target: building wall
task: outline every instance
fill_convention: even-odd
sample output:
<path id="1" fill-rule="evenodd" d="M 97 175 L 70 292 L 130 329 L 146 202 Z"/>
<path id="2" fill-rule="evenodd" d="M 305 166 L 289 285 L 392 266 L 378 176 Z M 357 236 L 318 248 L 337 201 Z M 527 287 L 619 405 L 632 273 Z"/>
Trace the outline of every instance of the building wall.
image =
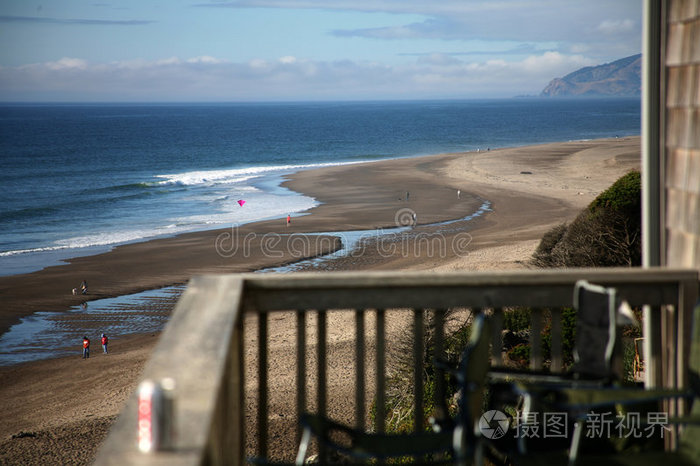
<path id="1" fill-rule="evenodd" d="M 665 262 L 668 267 L 686 267 L 700 269 L 700 0 L 670 0 L 666 3 L 665 56 L 665 83 L 666 111 L 664 120 L 665 162 L 665 207 L 666 247 Z"/>

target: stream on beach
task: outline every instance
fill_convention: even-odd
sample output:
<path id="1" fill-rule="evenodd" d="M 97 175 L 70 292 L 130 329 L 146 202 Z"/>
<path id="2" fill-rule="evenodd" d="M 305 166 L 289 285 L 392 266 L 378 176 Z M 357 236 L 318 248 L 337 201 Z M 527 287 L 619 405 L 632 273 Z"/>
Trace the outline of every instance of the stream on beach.
<path id="1" fill-rule="evenodd" d="M 84 335 L 91 339 L 92 352 L 101 351 L 100 337 L 103 332 L 113 342 L 123 335 L 159 332 L 163 329 L 185 286 L 179 285 L 110 298 L 87 301 L 66 311 L 38 312 L 23 318 L 0 337 L 0 367 L 38 360 L 72 355 L 79 356 L 82 352 L 82 339 Z M 342 261 L 353 255 L 354 250 L 362 247 L 362 241 L 373 240 L 399 241 L 414 238 L 421 233 L 410 225 L 382 230 L 369 230 L 317 233 L 325 235 L 330 234 L 341 238 L 343 247 L 335 253 L 257 271 L 263 273 L 285 273 L 333 268 L 333 261 Z M 457 224 L 472 220 L 491 210 L 489 201 L 483 201 L 480 207 L 473 213 L 463 218 L 420 226 L 431 228 L 440 228 L 441 233 L 454 233 L 464 227 Z"/>

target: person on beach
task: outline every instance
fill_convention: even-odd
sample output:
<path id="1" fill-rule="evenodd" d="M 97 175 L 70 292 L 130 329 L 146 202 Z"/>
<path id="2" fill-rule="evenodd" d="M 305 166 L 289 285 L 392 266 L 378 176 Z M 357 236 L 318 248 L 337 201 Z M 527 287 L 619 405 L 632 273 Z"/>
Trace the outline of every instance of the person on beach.
<path id="1" fill-rule="evenodd" d="M 417 224 L 417 216 L 415 212 L 412 215 L 413 226 L 415 227 Z"/>
<path id="2" fill-rule="evenodd" d="M 107 347 L 108 343 L 108 339 L 107 335 L 103 333 L 101 336 L 101 342 L 103 349 L 104 354 L 107 354 L 108 352 Z"/>
<path id="3" fill-rule="evenodd" d="M 459 188 L 457 191 L 457 198 L 460 199 L 461 197 L 461 191 Z"/>
<path id="4" fill-rule="evenodd" d="M 87 336 L 83 336 L 83 359 L 89 358 L 89 355 L 90 341 Z"/>
<path id="5" fill-rule="evenodd" d="M 86 280 L 83 280 L 80 286 L 81 292 L 83 295 L 87 294 L 88 288 L 88 286 Z"/>
<path id="6" fill-rule="evenodd" d="M 289 226 L 291 222 L 291 217 L 289 213 L 286 220 L 286 223 L 287 227 Z"/>

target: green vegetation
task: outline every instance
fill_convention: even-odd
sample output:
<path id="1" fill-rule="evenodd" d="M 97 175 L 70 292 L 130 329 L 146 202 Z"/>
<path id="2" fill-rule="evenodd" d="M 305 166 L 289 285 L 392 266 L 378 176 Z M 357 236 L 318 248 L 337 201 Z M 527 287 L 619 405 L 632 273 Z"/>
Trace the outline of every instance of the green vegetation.
<path id="1" fill-rule="evenodd" d="M 392 369 L 391 374 L 387 379 L 386 420 L 386 428 L 388 432 L 401 433 L 413 432 L 414 428 L 413 399 L 413 378 L 414 370 L 412 352 L 412 336 L 407 334 L 395 350 L 391 365 Z M 426 317 L 428 324 L 425 337 L 425 349 L 421 371 L 423 376 L 424 404 L 424 419 L 437 415 L 440 407 L 436 406 L 434 402 L 437 380 L 434 357 L 435 350 L 433 317 L 432 313 L 426 312 Z M 459 362 L 461 354 L 468 341 L 471 329 L 471 317 L 459 325 L 455 325 L 456 330 L 445 337 L 443 358 L 445 364 L 456 367 Z M 446 373 L 444 383 L 446 392 L 450 397 L 457 392 L 458 387 L 456 382 Z M 456 400 L 445 406 L 450 416 L 455 415 L 457 411 Z M 376 407 L 372 406 L 370 414 L 373 424 L 376 419 Z M 429 430 L 430 426 L 427 422 L 422 428 Z M 449 311 L 446 319 L 450 319 Z"/>
<path id="2" fill-rule="evenodd" d="M 639 172 L 633 171 L 620 178 L 609 188 L 601 194 L 569 224 L 558 225 L 544 235 L 532 259 L 533 264 L 539 267 L 582 267 L 641 266 L 641 177 Z"/>
<path id="3" fill-rule="evenodd" d="M 558 225 L 544 235 L 533 257 L 532 263 L 540 267 L 583 267 L 636 266 L 641 265 L 641 178 L 639 172 L 634 171 L 623 176 L 599 196 L 569 224 Z M 393 364 L 393 374 L 388 381 L 387 406 L 387 430 L 391 432 L 413 432 L 413 364 L 411 346 L 411 338 L 407 336 L 404 346 L 396 349 L 399 356 Z M 504 344 L 508 364 L 525 368 L 529 366 L 530 354 L 529 335 L 532 309 L 527 308 L 506 309 L 503 316 Z M 434 349 L 433 327 L 429 324 L 426 334 L 426 349 L 421 370 L 423 375 L 425 399 L 425 418 L 434 415 L 437 407 L 433 403 L 433 395 L 436 385 L 436 376 L 433 359 Z M 564 369 L 569 368 L 573 362 L 573 353 L 576 328 L 576 311 L 570 307 L 561 310 L 562 345 Z M 467 321 L 446 339 L 446 356 L 450 363 L 456 365 L 469 336 L 471 322 Z M 545 369 L 550 365 L 552 336 L 551 315 L 548 310 L 543 310 L 545 316 L 542 337 L 542 351 Z M 625 371 L 626 376 L 631 376 L 634 353 L 629 340 L 640 333 L 637 328 L 626 328 L 623 333 L 627 341 L 623 342 Z M 453 381 L 446 377 L 446 390 L 450 401 L 458 390 Z M 447 408 L 451 415 L 455 414 L 456 404 L 453 400 Z"/>

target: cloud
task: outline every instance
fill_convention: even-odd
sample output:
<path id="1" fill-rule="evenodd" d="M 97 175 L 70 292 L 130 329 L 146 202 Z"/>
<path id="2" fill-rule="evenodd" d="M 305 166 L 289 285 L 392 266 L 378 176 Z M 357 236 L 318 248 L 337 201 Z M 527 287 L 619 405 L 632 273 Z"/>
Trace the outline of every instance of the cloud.
<path id="1" fill-rule="evenodd" d="M 398 65 L 389 65 L 372 61 L 341 60 L 323 61 L 287 56 L 274 60 L 255 59 L 247 62 L 233 62 L 209 56 L 187 58 L 171 57 L 152 61 L 136 60 L 107 63 L 91 63 L 78 58 L 64 58 L 54 62 L 0 68 L 0 101 L 218 101 L 368 99 L 507 97 L 522 94 L 537 94 L 553 77 L 562 76 L 582 66 L 595 64 L 581 56 L 570 56 L 555 52 L 545 52 L 514 62 L 495 59 L 481 62 L 461 60 L 449 55 L 437 53 L 417 57 L 415 61 Z"/>
<path id="2" fill-rule="evenodd" d="M 338 37 L 360 37 L 391 40 L 394 39 L 413 39 L 420 38 L 443 39 L 460 39 L 468 37 L 464 32 L 456 33 L 459 29 L 454 21 L 443 19 L 427 19 L 426 21 L 413 23 L 401 26 L 356 29 L 352 30 L 338 29 L 331 31 L 331 34 Z"/>
<path id="3" fill-rule="evenodd" d="M 75 58 L 64 58 L 54 62 L 47 62 L 45 65 L 48 69 L 56 71 L 56 70 L 73 69 L 85 70 L 88 66 L 88 62 L 84 60 Z"/>
<path id="4" fill-rule="evenodd" d="M 622 20 L 604 20 L 598 25 L 597 30 L 605 34 L 617 34 L 621 33 L 630 32 L 634 30 L 637 25 L 636 22 L 630 19 L 626 19 Z"/>
<path id="5" fill-rule="evenodd" d="M 132 26 L 145 25 L 155 23 L 155 21 L 145 20 L 114 20 L 92 19 L 69 19 L 42 17 L 20 16 L 0 15 L 0 23 L 44 23 L 72 25 L 109 25 Z"/>
<path id="6" fill-rule="evenodd" d="M 578 0 L 541 0 L 537 1 L 511 0 L 441 0 L 437 2 L 426 2 L 422 0 L 238 0 L 234 1 L 214 1 L 198 3 L 196 7 L 215 8 L 258 8 L 295 10 L 312 9 L 326 11 L 338 11 L 398 14 L 424 17 L 422 21 L 412 21 L 403 25 L 394 25 L 382 27 L 336 29 L 331 32 L 335 37 L 361 37 L 377 39 L 429 38 L 451 40 L 461 39 L 488 38 L 524 40 L 569 40 L 582 42 L 584 38 L 591 38 L 596 32 L 596 28 L 588 25 L 598 25 L 607 32 L 612 32 L 617 28 L 637 31 L 641 36 L 641 0 L 589 0 L 585 2 Z M 609 20 L 616 17 L 627 18 L 622 20 Z"/>
<path id="7" fill-rule="evenodd" d="M 187 59 L 187 63 L 196 64 L 207 64 L 207 65 L 227 63 L 228 61 L 209 56 L 198 56 L 200 57 L 195 57 Z"/>

